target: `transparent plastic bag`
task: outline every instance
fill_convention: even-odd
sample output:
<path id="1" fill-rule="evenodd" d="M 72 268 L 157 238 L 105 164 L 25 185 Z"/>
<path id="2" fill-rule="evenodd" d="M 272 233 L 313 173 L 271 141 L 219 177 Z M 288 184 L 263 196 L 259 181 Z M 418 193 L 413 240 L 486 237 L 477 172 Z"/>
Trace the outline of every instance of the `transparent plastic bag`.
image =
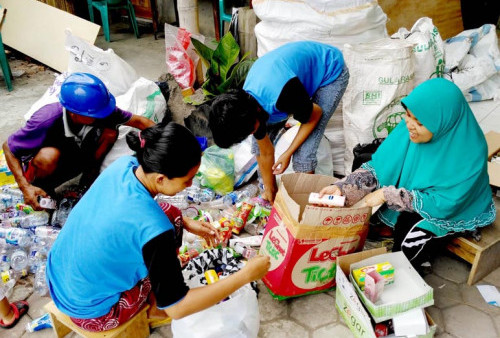
<path id="1" fill-rule="evenodd" d="M 217 194 L 224 195 L 232 191 L 234 186 L 235 175 L 234 154 L 232 149 L 222 149 L 215 145 L 206 149 L 202 157 L 201 164 L 198 175 L 200 176 L 200 182 L 202 186 L 207 187 L 215 191 Z"/>

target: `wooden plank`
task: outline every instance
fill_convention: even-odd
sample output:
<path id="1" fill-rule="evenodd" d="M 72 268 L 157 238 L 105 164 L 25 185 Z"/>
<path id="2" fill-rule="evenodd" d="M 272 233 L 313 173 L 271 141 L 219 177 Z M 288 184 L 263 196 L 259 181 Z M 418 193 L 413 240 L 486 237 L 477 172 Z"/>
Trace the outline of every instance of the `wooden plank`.
<path id="1" fill-rule="evenodd" d="M 478 254 L 470 272 L 467 284 L 471 286 L 496 269 L 500 266 L 500 240 L 491 246 L 486 249 Z"/>
<path id="2" fill-rule="evenodd" d="M 463 259 L 468 262 L 472 264 L 474 263 L 476 256 L 477 250 L 471 246 L 465 241 L 461 240 L 463 238 L 455 238 L 449 242 L 447 246 L 447 249 L 451 252 L 455 254 Z"/>
<path id="3" fill-rule="evenodd" d="M 409 30 L 418 19 L 422 17 L 430 17 L 444 39 L 454 36 L 463 31 L 463 26 L 460 0 L 434 1 L 436 0 L 422 0 L 418 1 L 412 0 L 378 0 L 379 4 L 388 16 L 387 28 L 389 34 L 394 34 L 400 27 L 405 27 Z"/>
<path id="4" fill-rule="evenodd" d="M 70 29 L 73 35 L 77 36 L 92 44 L 94 43 L 100 28 L 100 26 L 56 8 L 35 0 L 0 0 L 0 5 L 8 10 L 2 29 L 2 37 L 5 44 L 23 53 L 60 72 L 66 71 L 68 66 L 69 54 L 64 45 L 66 36 L 65 29 Z"/>

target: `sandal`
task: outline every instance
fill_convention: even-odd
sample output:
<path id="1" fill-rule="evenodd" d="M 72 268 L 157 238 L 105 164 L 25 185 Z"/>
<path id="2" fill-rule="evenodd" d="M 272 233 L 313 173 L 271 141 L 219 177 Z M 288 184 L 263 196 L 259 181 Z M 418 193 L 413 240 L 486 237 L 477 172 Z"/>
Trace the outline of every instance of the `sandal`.
<path id="1" fill-rule="evenodd" d="M 171 324 L 172 318 L 170 317 L 165 317 L 167 318 L 157 319 L 149 319 L 149 325 L 150 329 L 154 329 L 165 325 Z"/>
<path id="2" fill-rule="evenodd" d="M 7 329 L 9 329 L 15 326 L 19 321 L 21 317 L 27 313 L 29 309 L 29 304 L 25 301 L 18 301 L 16 302 L 10 303 L 10 305 L 14 313 L 14 320 L 9 324 L 4 324 L 2 319 L 1 321 L 0 319 L 0 328 Z"/>

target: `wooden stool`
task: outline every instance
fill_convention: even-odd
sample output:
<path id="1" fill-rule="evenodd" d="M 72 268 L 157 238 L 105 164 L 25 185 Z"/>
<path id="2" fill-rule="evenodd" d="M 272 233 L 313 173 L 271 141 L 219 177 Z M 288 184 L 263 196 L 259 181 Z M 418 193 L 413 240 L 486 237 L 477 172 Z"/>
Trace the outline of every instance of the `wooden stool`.
<path id="1" fill-rule="evenodd" d="M 500 266 L 500 218 L 498 217 L 492 225 L 482 228 L 481 229 L 481 240 L 478 242 L 469 237 L 459 237 L 455 238 L 448 244 L 447 249 L 460 257 L 466 261 L 472 264 L 472 266 L 467 283 L 469 285 L 473 285 L 498 267 Z M 497 210 L 497 214 L 500 214 L 500 210 Z"/>
<path id="2" fill-rule="evenodd" d="M 57 309 L 53 301 L 51 301 L 44 307 L 49 314 L 52 321 L 54 333 L 55 333 L 57 337 L 63 337 L 73 331 L 83 337 L 94 338 L 101 337 L 112 338 L 110 337 L 131 338 L 137 338 L 148 337 L 150 333 L 147 316 L 147 310 L 150 305 L 146 305 L 143 309 L 127 322 L 111 330 L 100 332 L 92 332 L 86 331 L 78 327 L 71 321 L 70 317 L 64 314 Z"/>

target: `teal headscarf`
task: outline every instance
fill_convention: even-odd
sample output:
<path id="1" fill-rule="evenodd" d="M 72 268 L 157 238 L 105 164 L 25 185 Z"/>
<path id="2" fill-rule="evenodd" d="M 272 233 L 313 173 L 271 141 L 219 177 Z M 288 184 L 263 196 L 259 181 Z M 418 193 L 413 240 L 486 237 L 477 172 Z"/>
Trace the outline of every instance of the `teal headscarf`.
<path id="1" fill-rule="evenodd" d="M 363 165 L 376 176 L 380 186 L 394 186 L 407 189 L 413 193 L 413 207 L 424 219 L 418 226 L 441 236 L 451 232 L 461 232 L 490 224 L 494 221 L 496 214 L 491 192 L 487 170 L 487 145 L 483 134 L 468 104 L 459 88 L 447 79 L 435 78 L 418 85 L 407 97 L 401 100 L 415 116 L 434 135 L 429 142 L 418 144 L 410 141 L 408 129 L 404 120 L 398 125 L 381 145 L 370 162 Z M 379 218 L 387 225 L 392 226 L 396 223 L 399 213 L 384 207 L 379 214 Z"/>

